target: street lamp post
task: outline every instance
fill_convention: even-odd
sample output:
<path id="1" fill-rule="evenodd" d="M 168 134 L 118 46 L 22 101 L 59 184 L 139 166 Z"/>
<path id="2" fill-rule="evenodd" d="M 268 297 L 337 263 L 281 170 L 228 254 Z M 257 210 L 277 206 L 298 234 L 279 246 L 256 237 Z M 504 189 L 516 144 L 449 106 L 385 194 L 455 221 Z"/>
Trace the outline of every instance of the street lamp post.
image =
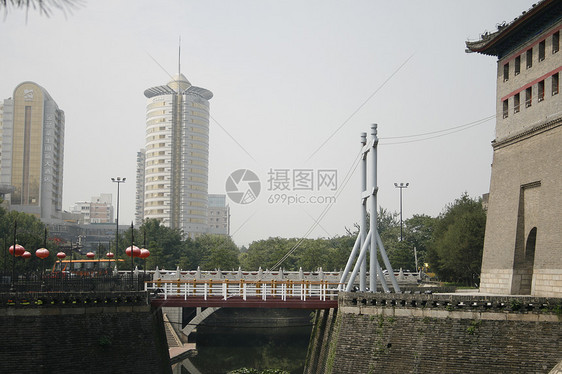
<path id="1" fill-rule="evenodd" d="M 22 256 L 26 252 L 24 247 L 18 244 L 17 243 L 17 221 L 14 221 L 14 229 L 13 244 L 8 250 L 11 255 L 13 255 L 12 264 L 12 274 L 11 281 L 10 292 L 15 292 L 15 286 L 17 278 L 15 271 L 15 258 Z"/>
<path id="2" fill-rule="evenodd" d="M 43 247 L 37 250 L 36 252 L 36 256 L 41 259 L 41 271 L 40 275 L 41 281 L 41 289 L 43 290 L 45 285 L 43 276 L 44 270 L 44 262 L 43 260 L 49 256 L 49 252 L 47 248 L 47 229 L 45 226 L 44 233 Z"/>
<path id="3" fill-rule="evenodd" d="M 135 253 L 134 248 L 135 250 L 134 241 L 134 226 L 132 221 L 131 223 L 131 248 L 130 246 L 131 252 L 131 290 L 135 290 L 134 283 L 133 275 L 134 269 L 134 261 Z"/>
<path id="4" fill-rule="evenodd" d="M 17 241 L 16 237 L 17 227 L 17 221 L 14 221 L 14 225 L 13 246 L 13 251 L 12 268 L 12 272 L 11 283 L 10 292 L 15 292 L 15 261 L 16 253 Z"/>
<path id="5" fill-rule="evenodd" d="M 400 233 L 401 233 L 400 237 L 400 241 L 404 240 L 403 239 L 403 218 L 402 213 L 403 215 L 402 204 L 402 191 L 403 189 L 408 187 L 409 185 L 409 183 L 404 183 L 400 182 L 402 183 L 394 183 L 394 185 L 395 187 L 400 189 L 400 229 L 401 229 Z"/>
<path id="6" fill-rule="evenodd" d="M 6 275 L 7 273 L 6 267 L 7 263 L 7 259 L 6 255 L 8 251 L 7 240 L 6 234 L 4 237 L 4 248 L 7 250 L 5 251 L 4 252 L 3 271 L 3 275 Z"/>
<path id="7" fill-rule="evenodd" d="M 119 238 L 118 229 L 119 223 L 118 225 L 119 219 L 119 190 L 120 184 L 125 182 L 126 178 L 117 177 L 115 178 L 112 177 L 111 180 L 112 182 L 117 183 L 117 199 L 116 220 L 116 239 L 115 256 L 116 260 L 118 258 L 118 254 Z"/>

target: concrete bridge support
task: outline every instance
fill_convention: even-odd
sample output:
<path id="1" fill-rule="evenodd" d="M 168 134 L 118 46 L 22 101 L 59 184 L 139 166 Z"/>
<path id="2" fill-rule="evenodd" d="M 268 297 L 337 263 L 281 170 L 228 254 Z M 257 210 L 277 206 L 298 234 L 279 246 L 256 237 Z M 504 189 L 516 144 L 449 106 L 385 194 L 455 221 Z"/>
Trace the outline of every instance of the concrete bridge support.
<path id="1" fill-rule="evenodd" d="M 202 308 L 197 308 L 196 316 L 182 329 L 183 334 L 187 337 L 196 329 L 199 324 L 209 316 L 216 311 L 220 309 L 219 307 L 212 307 L 202 310 Z"/>
<path id="2" fill-rule="evenodd" d="M 196 307 L 196 315 L 183 327 L 183 307 L 162 307 L 162 311 L 167 317 L 169 323 L 176 333 L 179 336 L 183 343 L 187 343 L 190 335 L 197 327 L 200 323 L 213 313 L 221 308 L 217 307 L 210 307 L 204 309 L 200 307 Z"/>
<path id="3" fill-rule="evenodd" d="M 184 368 L 186 369 L 188 373 L 193 374 L 201 374 L 201 373 L 195 366 L 188 357 L 181 362 L 173 366 L 173 370 L 172 373 L 175 374 L 182 374 Z"/>
<path id="4" fill-rule="evenodd" d="M 182 329 L 182 322 L 183 312 L 182 308 L 174 307 L 162 307 L 162 313 L 167 316 L 167 322 L 170 326 L 176 333 L 179 336 L 183 343 L 187 342 L 187 340 L 182 339 L 181 331 Z"/>

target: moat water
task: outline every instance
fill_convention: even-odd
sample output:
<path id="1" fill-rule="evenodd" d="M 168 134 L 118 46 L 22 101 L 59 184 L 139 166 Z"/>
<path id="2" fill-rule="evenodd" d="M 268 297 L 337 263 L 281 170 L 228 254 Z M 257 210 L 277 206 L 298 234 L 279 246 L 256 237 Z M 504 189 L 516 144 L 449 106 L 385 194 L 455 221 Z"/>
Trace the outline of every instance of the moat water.
<path id="1" fill-rule="evenodd" d="M 198 326 L 196 340 L 198 354 L 182 363 L 180 370 L 176 369 L 173 373 L 208 374 L 223 373 L 242 368 L 263 369 L 275 369 L 284 370 L 292 374 L 303 373 L 312 326 L 310 311 L 267 310 L 233 311 L 226 311 L 206 320 L 206 325 Z"/>

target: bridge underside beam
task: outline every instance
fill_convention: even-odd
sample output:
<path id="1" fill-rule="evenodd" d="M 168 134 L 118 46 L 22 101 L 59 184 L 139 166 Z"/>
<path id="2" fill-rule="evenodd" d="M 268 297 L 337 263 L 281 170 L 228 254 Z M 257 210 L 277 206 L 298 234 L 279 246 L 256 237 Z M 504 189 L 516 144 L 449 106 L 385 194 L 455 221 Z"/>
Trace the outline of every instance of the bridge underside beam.
<path id="1" fill-rule="evenodd" d="M 152 305 L 158 307 L 219 307 L 242 308 L 277 308 L 300 309 L 326 309 L 337 308 L 338 304 L 338 299 L 321 301 L 317 299 L 302 300 L 299 298 L 287 298 L 286 300 L 269 298 L 265 301 L 260 297 L 247 297 L 245 301 L 242 297 L 232 297 L 225 300 L 221 296 L 204 298 L 204 297 L 191 296 L 186 299 L 183 297 L 172 297 L 168 296 L 168 298 L 159 297 L 151 300 Z"/>

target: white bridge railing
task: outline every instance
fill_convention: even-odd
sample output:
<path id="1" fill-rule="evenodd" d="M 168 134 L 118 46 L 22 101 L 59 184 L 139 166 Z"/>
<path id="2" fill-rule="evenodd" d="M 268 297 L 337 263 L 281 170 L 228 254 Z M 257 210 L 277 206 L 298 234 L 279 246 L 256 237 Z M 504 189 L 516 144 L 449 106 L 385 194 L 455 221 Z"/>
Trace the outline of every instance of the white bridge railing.
<path id="1" fill-rule="evenodd" d="M 145 282 L 145 291 L 149 291 L 156 292 L 166 300 L 170 297 L 183 297 L 186 301 L 188 297 L 199 297 L 204 299 L 221 297 L 224 300 L 234 297 L 242 298 L 244 301 L 248 298 L 259 298 L 264 301 L 268 299 L 280 299 L 285 302 L 288 298 L 305 301 L 312 298 L 323 301 L 337 297 L 339 284 L 335 282 L 321 281 L 288 281 L 266 280 L 262 281 L 228 280 L 158 280 Z"/>

